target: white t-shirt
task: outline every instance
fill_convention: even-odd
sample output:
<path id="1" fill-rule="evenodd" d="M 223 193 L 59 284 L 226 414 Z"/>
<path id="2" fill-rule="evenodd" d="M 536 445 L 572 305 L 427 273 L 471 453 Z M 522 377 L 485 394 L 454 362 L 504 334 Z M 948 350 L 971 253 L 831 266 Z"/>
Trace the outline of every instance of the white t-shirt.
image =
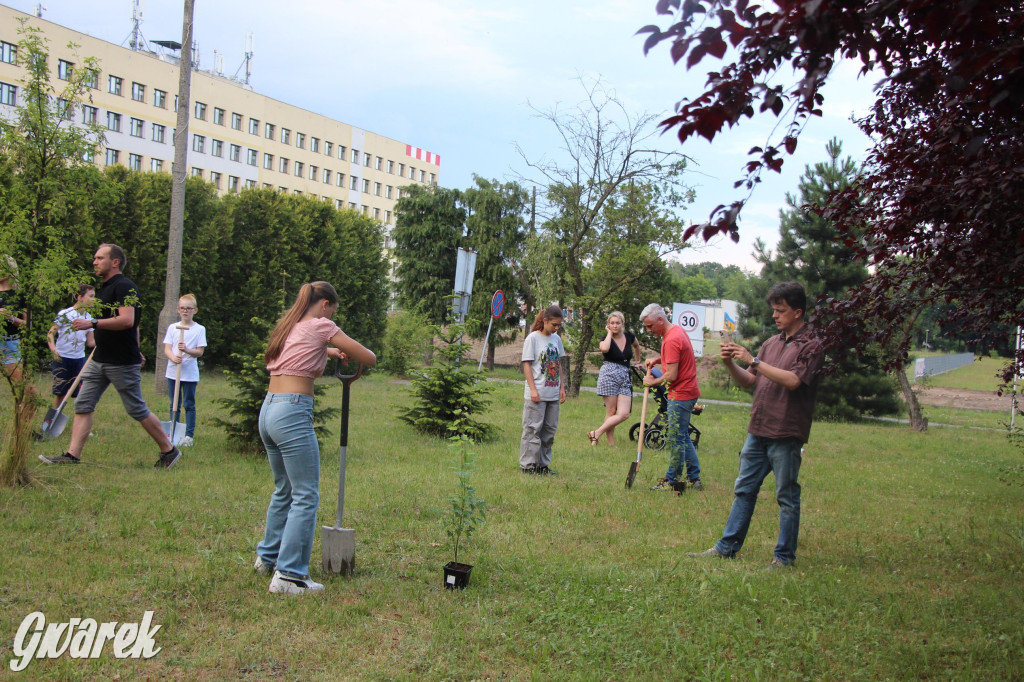
<path id="1" fill-rule="evenodd" d="M 565 354 L 560 337 L 553 333 L 545 337 L 540 331 L 534 331 L 529 334 L 524 342 L 522 357 L 523 362 L 531 361 L 532 376 L 541 401 L 558 401 L 560 397 L 561 379 L 561 364 L 559 358 Z M 524 382 L 524 399 L 530 400 L 530 387 L 528 382 Z"/>
<path id="2" fill-rule="evenodd" d="M 73 359 L 84 358 L 89 330 L 75 330 L 72 326 L 73 320 L 78 319 L 93 320 L 89 312 L 81 312 L 72 307 L 60 311 L 54 320 L 57 330 L 55 345 L 57 354 L 63 358 Z"/>
<path id="3" fill-rule="evenodd" d="M 197 323 L 184 331 L 184 342 L 187 349 L 205 348 L 207 344 L 205 327 Z M 197 358 L 185 352 L 182 357 L 180 381 L 199 382 L 199 372 Z M 173 353 L 177 354 L 177 347 L 181 331 L 173 324 L 168 326 L 164 340 L 164 344 L 169 344 Z M 169 361 L 166 368 L 165 377 L 171 379 L 175 379 L 177 370 L 176 364 Z"/>

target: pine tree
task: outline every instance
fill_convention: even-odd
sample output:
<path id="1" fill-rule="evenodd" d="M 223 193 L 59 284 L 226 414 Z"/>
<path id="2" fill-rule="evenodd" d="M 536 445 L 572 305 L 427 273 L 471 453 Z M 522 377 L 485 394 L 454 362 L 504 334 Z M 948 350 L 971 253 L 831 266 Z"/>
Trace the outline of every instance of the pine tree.
<path id="1" fill-rule="evenodd" d="M 825 145 L 829 160 L 806 168 L 800 180 L 798 197 L 787 193 L 787 208 L 780 212 L 780 239 L 774 254 L 759 244 L 757 258 L 763 265 L 760 279 L 744 293 L 743 302 L 748 308 L 744 331 L 763 340 L 775 333 L 770 307 L 764 297 L 770 287 L 779 281 L 794 280 L 803 283 L 808 295 L 808 316 L 813 317 L 813 301 L 842 295 L 868 278 L 868 271 L 853 249 L 841 239 L 837 228 L 821 216 L 816 207 L 824 205 L 830 193 L 848 188 L 860 172 L 852 158 L 840 159 L 842 145 L 834 139 Z M 833 371 L 822 379 L 817 396 L 816 416 L 844 419 L 856 418 L 861 414 L 887 414 L 899 411 L 894 384 L 885 371 L 877 349 L 859 353 L 838 350 L 829 354 L 828 363 Z"/>

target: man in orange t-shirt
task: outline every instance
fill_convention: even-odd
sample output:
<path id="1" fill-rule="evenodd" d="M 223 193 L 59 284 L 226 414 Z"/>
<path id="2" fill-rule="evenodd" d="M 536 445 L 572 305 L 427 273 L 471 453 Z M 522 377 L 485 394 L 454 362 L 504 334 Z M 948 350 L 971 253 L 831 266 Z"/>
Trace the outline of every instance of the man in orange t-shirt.
<path id="1" fill-rule="evenodd" d="M 670 323 L 662 306 L 652 303 L 645 307 L 641 314 L 640 319 L 646 329 L 662 338 L 660 357 L 646 362 L 648 370 L 656 364 L 661 364 L 663 373 L 661 377 L 655 377 L 649 370 L 644 379 L 645 386 L 668 385 L 668 404 L 670 457 L 668 469 L 665 476 L 652 490 L 673 490 L 683 477 L 685 467 L 686 482 L 695 488 L 702 489 L 699 463 L 695 449 L 688 435 L 688 428 L 693 410 L 700 393 L 697 381 L 695 357 L 689 338 L 681 327 Z"/>

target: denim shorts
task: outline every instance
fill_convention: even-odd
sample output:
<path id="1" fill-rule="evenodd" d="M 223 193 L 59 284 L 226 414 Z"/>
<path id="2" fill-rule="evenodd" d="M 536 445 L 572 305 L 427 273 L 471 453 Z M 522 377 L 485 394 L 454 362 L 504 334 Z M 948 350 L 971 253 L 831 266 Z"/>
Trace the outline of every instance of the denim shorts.
<path id="1" fill-rule="evenodd" d="M 8 336 L 6 337 L 0 337 L 0 364 L 5 365 L 17 363 L 21 361 L 20 343 L 20 338 L 16 336 Z"/>
<path id="2" fill-rule="evenodd" d="M 56 396 L 63 396 L 67 394 L 71 385 L 82 370 L 86 362 L 86 357 L 76 358 L 69 358 L 61 357 L 61 359 L 52 361 L 51 368 L 53 380 L 52 394 Z M 77 398 L 82 384 L 78 384 L 71 398 Z"/>

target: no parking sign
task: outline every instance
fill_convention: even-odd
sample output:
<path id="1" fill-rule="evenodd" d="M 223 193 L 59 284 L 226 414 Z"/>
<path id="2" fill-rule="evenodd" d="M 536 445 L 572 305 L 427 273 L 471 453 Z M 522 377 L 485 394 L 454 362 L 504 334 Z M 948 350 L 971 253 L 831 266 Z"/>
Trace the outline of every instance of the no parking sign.
<path id="1" fill-rule="evenodd" d="M 677 324 L 683 328 L 690 340 L 696 357 L 702 357 L 704 336 L 703 330 L 706 325 L 706 306 L 699 304 L 691 304 L 673 303 L 673 323 Z"/>

